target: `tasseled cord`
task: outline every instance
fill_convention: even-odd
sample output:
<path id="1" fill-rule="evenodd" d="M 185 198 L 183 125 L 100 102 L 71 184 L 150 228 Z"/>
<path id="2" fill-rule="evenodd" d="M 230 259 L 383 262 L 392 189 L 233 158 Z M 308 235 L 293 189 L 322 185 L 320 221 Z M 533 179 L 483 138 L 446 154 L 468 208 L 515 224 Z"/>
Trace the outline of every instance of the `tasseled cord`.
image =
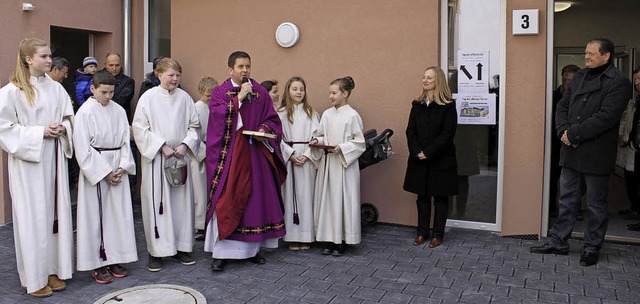
<path id="1" fill-rule="evenodd" d="M 297 225 L 299 225 L 300 222 L 298 213 L 296 211 L 293 215 L 293 223 Z"/>
<path id="2" fill-rule="evenodd" d="M 103 261 L 107 261 L 107 259 L 106 252 L 104 247 L 103 224 L 103 210 L 101 186 L 101 182 L 98 182 L 97 187 L 97 195 L 99 206 L 100 228 L 100 244 L 99 253 L 100 259 L 101 257 Z"/>
<path id="3" fill-rule="evenodd" d="M 157 223 L 155 208 L 155 172 L 154 174 L 155 168 L 155 158 L 152 162 L 152 175 L 151 173 L 152 179 L 152 199 L 153 207 L 154 213 L 153 211 L 154 221 L 154 226 L 155 238 L 158 239 L 160 238 L 158 230 Z M 163 212 L 162 203 L 162 199 L 161 201 L 160 210 L 160 214 L 164 213 Z M 161 186 L 162 184 L 162 173 L 160 174 L 161 178 Z M 161 168 L 162 166 L 162 154 L 161 157 Z"/>
<path id="4" fill-rule="evenodd" d="M 57 212 L 58 200 L 58 163 L 59 162 L 58 157 L 58 139 L 55 139 L 54 142 L 56 156 L 55 167 L 55 184 L 54 189 L 55 187 L 54 194 L 54 218 L 52 231 L 53 235 L 58 233 L 58 216 Z"/>
<path id="5" fill-rule="evenodd" d="M 162 181 L 162 173 L 161 176 L 161 197 L 160 202 L 159 213 L 161 216 L 164 212 L 163 211 L 163 185 L 164 183 Z M 161 158 L 161 169 L 163 168 L 162 163 L 162 155 Z"/>

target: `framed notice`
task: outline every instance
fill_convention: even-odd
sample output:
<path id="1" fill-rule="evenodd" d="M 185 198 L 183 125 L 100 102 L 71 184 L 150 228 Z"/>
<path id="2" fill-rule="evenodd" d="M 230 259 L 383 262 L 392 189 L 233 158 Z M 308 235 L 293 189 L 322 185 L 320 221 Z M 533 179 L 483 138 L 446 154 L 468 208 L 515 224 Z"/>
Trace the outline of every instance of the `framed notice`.
<path id="1" fill-rule="evenodd" d="M 489 92 L 489 51 L 487 50 L 480 51 L 464 50 L 458 50 L 458 93 L 463 94 L 485 94 Z"/>
<path id="2" fill-rule="evenodd" d="M 453 97 L 456 99 L 456 107 L 458 115 L 458 124 L 467 125 L 495 125 L 497 112 L 496 103 L 496 94 L 457 94 Z"/>

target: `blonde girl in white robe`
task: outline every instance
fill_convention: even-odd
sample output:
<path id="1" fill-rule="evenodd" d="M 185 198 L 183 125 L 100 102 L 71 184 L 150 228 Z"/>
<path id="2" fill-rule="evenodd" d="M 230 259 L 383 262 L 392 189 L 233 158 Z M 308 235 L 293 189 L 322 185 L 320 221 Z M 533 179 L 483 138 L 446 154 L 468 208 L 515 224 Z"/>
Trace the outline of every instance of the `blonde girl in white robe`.
<path id="1" fill-rule="evenodd" d="M 310 144 L 330 146 L 324 149 L 316 148 L 312 149 L 312 159 L 318 168 L 314 199 L 314 210 L 316 241 L 329 243 L 323 250 L 321 254 L 339 256 L 345 253 L 347 244 L 357 244 L 361 242 L 360 211 L 360 176 L 358 159 L 365 150 L 365 142 L 363 132 L 363 124 L 359 115 L 347 102 L 355 85 L 353 79 L 348 76 L 333 81 L 329 88 L 329 98 L 333 106 L 323 113 L 319 126 Z"/>
<path id="2" fill-rule="evenodd" d="M 93 94 L 79 109 L 75 118 L 74 146 L 80 170 L 78 186 L 77 213 L 77 269 L 81 271 L 91 270 L 91 274 L 96 282 L 101 284 L 112 283 L 113 277 L 120 278 L 128 276 L 128 271 L 120 264 L 138 261 L 132 206 L 128 175 L 135 174 L 136 167 L 130 146 L 130 132 L 125 110 L 111 99 L 114 93 L 115 79 L 110 72 L 103 70 L 94 74 L 90 89 Z"/>
<path id="3" fill-rule="evenodd" d="M 9 185 L 12 200 L 14 237 L 18 272 L 22 286 L 26 288 L 28 293 L 37 297 L 51 296 L 52 291 L 62 291 L 66 286 L 63 280 L 71 278 L 73 270 L 73 240 L 67 164 L 72 155 L 72 131 L 73 111 L 69 95 L 60 84 L 46 75 L 51 66 L 51 51 L 46 41 L 34 38 L 26 38 L 21 41 L 19 48 L 16 69 L 10 78 L 10 83 L 0 89 L 0 145 L 8 154 Z"/>
<path id="4" fill-rule="evenodd" d="M 207 208 L 207 190 L 206 163 L 205 159 L 206 155 L 206 141 L 209 113 L 209 103 L 211 96 L 212 89 L 218 85 L 218 81 L 208 75 L 200 80 L 198 87 L 198 91 L 200 98 L 195 104 L 195 108 L 200 122 L 200 126 L 197 130 L 200 142 L 197 157 L 191 159 L 190 165 L 192 174 L 193 184 L 195 223 L 195 240 L 204 240 L 204 232 Z"/>
<path id="5" fill-rule="evenodd" d="M 171 58 L 163 58 L 157 63 L 157 68 L 160 85 L 145 92 L 139 99 L 133 121 L 133 136 L 141 154 L 141 171 L 142 175 L 141 196 L 142 214 L 146 240 L 149 253 L 148 270 L 153 272 L 162 270 L 163 264 L 162 257 L 170 256 L 184 265 L 192 265 L 196 263 L 191 254 L 194 243 L 194 216 L 191 172 L 186 173 L 186 181 L 183 185 L 172 186 L 166 178 L 163 167 L 170 158 L 184 159 L 188 163 L 190 158 L 196 157 L 199 147 L 199 139 L 196 131 L 200 126 L 193 100 L 187 93 L 178 87 L 182 69 L 178 62 Z"/>
<path id="6" fill-rule="evenodd" d="M 315 241 L 313 209 L 313 201 L 316 173 L 316 169 L 312 162 L 308 161 L 311 157 L 311 152 L 308 144 L 317 128 L 319 123 L 319 115 L 309 104 L 307 100 L 305 81 L 299 77 L 293 77 L 286 82 L 282 104 L 278 110 L 282 124 L 284 137 L 281 143 L 281 150 L 287 166 L 288 175 L 282 187 L 282 193 L 285 209 L 285 224 L 287 231 L 283 241 L 289 242 L 289 250 L 310 250 L 310 244 Z"/>

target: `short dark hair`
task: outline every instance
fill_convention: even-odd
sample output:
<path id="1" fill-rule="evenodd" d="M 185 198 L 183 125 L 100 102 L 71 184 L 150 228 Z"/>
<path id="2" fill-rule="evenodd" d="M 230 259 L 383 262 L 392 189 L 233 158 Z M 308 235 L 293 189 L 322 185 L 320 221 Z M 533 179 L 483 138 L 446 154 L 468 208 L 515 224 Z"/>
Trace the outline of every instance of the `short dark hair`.
<path id="1" fill-rule="evenodd" d="M 106 70 L 101 70 L 96 72 L 93 76 L 92 80 L 92 84 L 94 88 L 98 88 L 101 85 L 115 85 L 115 78 L 111 73 Z"/>
<path id="2" fill-rule="evenodd" d="M 278 85 L 278 81 L 274 80 L 266 80 L 262 82 L 261 81 L 261 85 L 269 92 L 272 90 L 273 86 Z"/>
<path id="3" fill-rule="evenodd" d="M 580 69 L 577 65 L 571 64 L 563 67 L 561 71 L 561 75 L 563 79 L 565 78 L 567 74 L 572 73 L 574 74 L 578 72 Z"/>
<path id="4" fill-rule="evenodd" d="M 68 60 L 62 57 L 54 57 L 52 60 L 52 69 L 55 68 L 59 69 L 57 70 L 61 70 L 65 67 L 69 68 L 68 67 L 70 66 Z"/>
<path id="5" fill-rule="evenodd" d="M 633 75 L 640 72 L 640 66 L 636 67 L 632 72 L 632 76 Z"/>
<path id="6" fill-rule="evenodd" d="M 601 55 L 603 55 L 607 53 L 610 53 L 610 62 L 614 57 L 615 53 L 615 49 L 614 44 L 610 39 L 606 38 L 595 38 L 590 41 L 590 43 L 598 43 L 600 44 L 599 51 Z"/>
<path id="7" fill-rule="evenodd" d="M 249 55 L 249 54 L 243 51 L 234 51 L 228 58 L 228 67 L 233 68 L 238 58 L 248 58 L 250 61 L 251 59 Z"/>

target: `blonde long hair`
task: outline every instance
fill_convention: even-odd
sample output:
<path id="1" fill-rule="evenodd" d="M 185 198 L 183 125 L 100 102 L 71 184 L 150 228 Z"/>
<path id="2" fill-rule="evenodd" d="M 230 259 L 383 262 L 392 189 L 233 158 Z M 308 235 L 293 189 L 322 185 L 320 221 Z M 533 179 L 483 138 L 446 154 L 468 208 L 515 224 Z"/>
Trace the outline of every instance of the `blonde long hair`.
<path id="1" fill-rule="evenodd" d="M 312 119 L 313 112 L 313 108 L 309 104 L 307 98 L 307 94 L 306 92 L 307 88 L 306 83 L 303 78 L 297 76 L 293 76 L 287 81 L 283 95 L 282 103 L 279 109 L 286 109 L 287 114 L 287 118 L 291 124 L 293 121 L 294 103 L 289 91 L 291 86 L 293 82 L 301 82 L 303 85 L 305 90 L 305 94 L 301 102 L 304 110 L 308 117 Z"/>
<path id="2" fill-rule="evenodd" d="M 37 52 L 37 48 L 42 47 L 46 47 L 49 45 L 46 41 L 36 38 L 25 38 L 20 43 L 18 50 L 16 68 L 10 77 L 10 82 L 24 92 L 26 99 L 30 106 L 34 106 L 35 94 L 35 88 L 30 82 L 30 76 L 29 66 L 26 60 L 26 57 L 32 57 Z"/>
<path id="3" fill-rule="evenodd" d="M 448 86 L 446 81 L 446 77 L 444 71 L 440 68 L 436 66 L 430 66 L 424 71 L 432 70 L 436 75 L 436 81 L 434 97 L 435 97 L 435 102 L 440 105 L 444 105 L 452 102 L 452 94 Z M 428 98 L 428 94 L 427 90 L 423 87 L 420 95 L 414 100 L 419 103 Z"/>

